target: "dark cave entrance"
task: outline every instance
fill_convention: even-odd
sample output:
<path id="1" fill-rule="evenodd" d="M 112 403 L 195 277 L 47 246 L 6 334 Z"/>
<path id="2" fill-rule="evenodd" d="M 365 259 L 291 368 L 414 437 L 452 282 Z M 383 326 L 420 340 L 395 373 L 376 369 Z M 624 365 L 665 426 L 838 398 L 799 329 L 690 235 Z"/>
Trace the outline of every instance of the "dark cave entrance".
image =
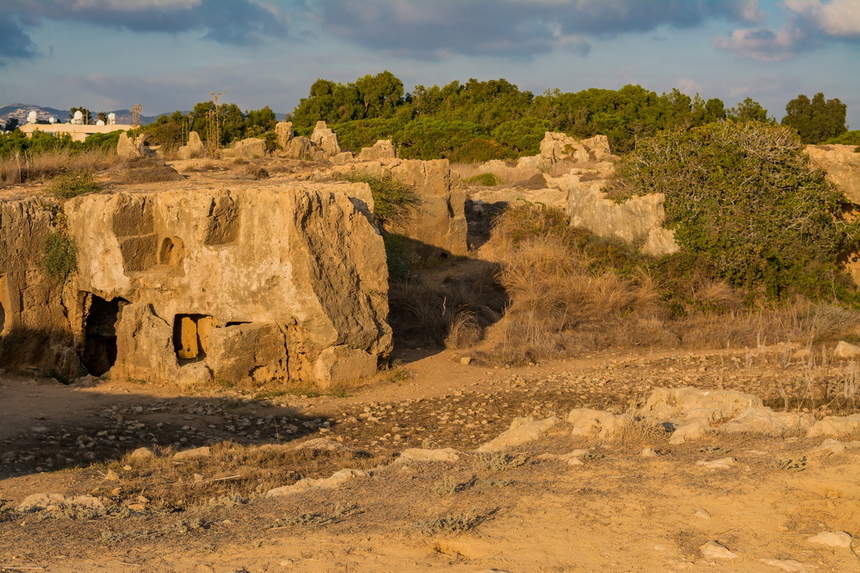
<path id="1" fill-rule="evenodd" d="M 118 298 L 109 301 L 92 294 L 84 329 L 85 339 L 82 362 L 88 372 L 95 376 L 100 376 L 108 372 L 115 362 L 117 357 L 117 344 L 116 325 L 120 311 L 120 302 L 126 302 Z"/>

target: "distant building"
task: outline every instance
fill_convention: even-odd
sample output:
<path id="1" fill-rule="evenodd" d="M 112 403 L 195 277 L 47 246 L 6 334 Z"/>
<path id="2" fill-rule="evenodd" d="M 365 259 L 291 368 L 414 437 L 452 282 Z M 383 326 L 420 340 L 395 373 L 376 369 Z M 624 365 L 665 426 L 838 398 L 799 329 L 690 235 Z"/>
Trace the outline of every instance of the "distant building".
<path id="1" fill-rule="evenodd" d="M 28 123 L 18 128 L 30 138 L 35 131 L 59 135 L 63 134 L 70 135 L 74 141 L 84 141 L 88 135 L 99 133 L 109 133 L 115 131 L 134 129 L 135 126 L 118 124 L 100 125 L 66 124 L 59 123 L 49 124 L 42 124 Z"/>

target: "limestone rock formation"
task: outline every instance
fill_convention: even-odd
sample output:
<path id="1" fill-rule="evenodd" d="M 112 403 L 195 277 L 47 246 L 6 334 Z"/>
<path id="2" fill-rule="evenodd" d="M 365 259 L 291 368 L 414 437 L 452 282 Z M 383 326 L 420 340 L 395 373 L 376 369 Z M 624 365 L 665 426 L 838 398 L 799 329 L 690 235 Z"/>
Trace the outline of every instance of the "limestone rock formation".
<path id="1" fill-rule="evenodd" d="M 325 153 L 308 138 L 300 136 L 295 136 L 290 139 L 281 155 L 286 158 L 311 161 L 322 161 L 326 159 Z"/>
<path id="2" fill-rule="evenodd" d="M 664 198 L 663 194 L 651 194 L 632 198 L 620 204 L 606 198 L 601 189 L 608 184 L 608 180 L 594 174 L 594 170 L 574 169 L 569 174 L 553 179 L 551 183 L 568 192 L 568 202 L 567 209 L 572 226 L 584 228 L 600 236 L 613 237 L 638 246 L 644 253 L 656 256 L 671 254 L 679 250 L 672 231 L 664 228 L 665 213 L 663 205 Z"/>
<path id="3" fill-rule="evenodd" d="M 339 184 L 227 189 L 84 195 L 66 202 L 67 234 L 77 245 L 77 272 L 62 288 L 45 280 L 39 268 L 41 246 L 51 229 L 51 215 L 32 200 L 0 202 L 0 296 L 4 316 L 0 345 L 3 367 L 20 370 L 30 367 L 61 372 L 65 364 L 83 365 L 91 373 L 125 379 L 156 380 L 193 384 L 212 380 L 251 385 L 269 381 L 306 380 L 328 385 L 374 373 L 377 361 L 391 351 L 391 332 L 387 322 L 387 271 L 383 242 L 371 219 L 372 199 L 366 184 Z M 66 376 L 81 375 L 68 366 Z"/>
<path id="4" fill-rule="evenodd" d="M 356 159 L 358 161 L 367 161 L 391 159 L 396 158 L 396 152 L 391 140 L 378 140 L 373 146 L 362 149 Z"/>
<path id="5" fill-rule="evenodd" d="M 345 172 L 360 172 L 379 177 L 390 176 L 396 180 L 411 187 L 418 197 L 419 203 L 404 220 L 392 222 L 389 226 L 391 231 L 402 234 L 428 247 L 426 257 L 437 255 L 439 250 L 452 255 L 465 255 L 467 251 L 467 224 L 465 214 L 465 193 L 458 176 L 452 172 L 447 159 L 427 161 L 394 159 L 386 161 L 357 163 L 344 166 L 341 170 Z"/>
<path id="6" fill-rule="evenodd" d="M 276 125 L 275 130 L 277 138 L 277 144 L 280 149 L 286 149 L 290 141 L 294 135 L 292 122 L 278 122 Z"/>
<path id="7" fill-rule="evenodd" d="M 142 134 L 135 137 L 130 137 L 126 131 L 120 132 L 117 147 L 117 156 L 122 160 L 134 159 L 147 156 L 149 154 L 145 144 L 146 138 L 146 134 Z"/>
<path id="8" fill-rule="evenodd" d="M 74 305 L 66 304 L 66 300 L 75 298 L 74 289 L 66 288 L 45 276 L 42 266 L 43 250 L 49 235 L 56 232 L 50 207 L 42 198 L 32 198 L 19 201 L 0 201 L 0 368 L 14 371 L 30 367 L 47 374 L 71 379 L 82 375 L 79 358 L 74 349 L 74 339 L 69 327 L 70 321 L 80 321 L 80 310 Z"/>
<path id="9" fill-rule="evenodd" d="M 189 136 L 188 143 L 180 147 L 177 152 L 177 159 L 184 160 L 203 157 L 207 154 L 198 133 L 195 131 L 190 131 Z"/>
<path id="10" fill-rule="evenodd" d="M 540 153 L 536 156 L 520 158 L 517 163 L 517 168 L 528 169 L 537 169 L 543 171 L 549 171 L 559 163 L 564 170 L 575 164 L 610 161 L 617 159 L 611 154 L 607 136 L 600 135 L 584 140 L 579 140 L 563 133 L 547 132 L 540 145 Z"/>
<path id="11" fill-rule="evenodd" d="M 320 148 L 327 157 L 333 157 L 337 155 L 342 151 L 339 145 L 335 132 L 328 128 L 325 121 L 318 121 L 316 125 L 313 133 L 310 139 L 316 146 Z"/>
<path id="12" fill-rule="evenodd" d="M 262 158 L 266 156 L 266 140 L 259 138 L 248 138 L 234 142 L 230 148 L 226 149 L 222 152 L 225 157 L 233 157 L 249 159 Z"/>
<path id="13" fill-rule="evenodd" d="M 852 203 L 860 205 L 860 153 L 855 152 L 857 146 L 849 145 L 808 145 L 805 150 L 809 156 L 813 167 L 824 169 L 827 173 L 826 178 L 840 189 Z"/>

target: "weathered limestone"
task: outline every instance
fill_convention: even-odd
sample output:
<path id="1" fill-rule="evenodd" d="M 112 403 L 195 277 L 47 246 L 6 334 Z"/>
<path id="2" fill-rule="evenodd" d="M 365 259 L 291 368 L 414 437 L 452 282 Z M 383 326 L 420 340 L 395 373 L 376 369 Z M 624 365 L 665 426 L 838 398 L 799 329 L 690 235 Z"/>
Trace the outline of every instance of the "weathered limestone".
<path id="1" fill-rule="evenodd" d="M 337 155 L 342 151 L 339 145 L 335 132 L 328 128 L 325 121 L 318 121 L 316 125 L 313 133 L 310 139 L 314 144 L 322 150 L 327 157 L 333 157 Z"/>
<path id="2" fill-rule="evenodd" d="M 120 133 L 117 146 L 117 154 L 119 159 L 126 160 L 139 158 L 148 155 L 146 145 L 145 147 L 146 134 L 142 134 L 136 137 L 131 137 L 124 131 Z"/>
<path id="3" fill-rule="evenodd" d="M 544 172 L 549 171 L 555 164 L 578 164 L 594 162 L 612 161 L 616 158 L 611 155 L 607 136 L 600 135 L 587 139 L 579 140 L 563 133 L 547 132 L 540 145 L 540 155 L 520 158 L 517 163 L 517 168 L 530 169 L 537 169 Z"/>
<path id="4" fill-rule="evenodd" d="M 454 255 L 465 255 L 467 251 L 466 235 L 467 225 L 464 208 L 465 204 L 465 193 L 457 175 L 451 171 L 448 159 L 427 161 L 395 159 L 377 162 L 366 162 L 347 165 L 340 168 L 343 172 L 360 172 L 379 177 L 389 176 L 398 181 L 411 187 L 418 197 L 419 204 L 411 210 L 411 215 L 402 221 L 392 221 L 389 225 L 389 231 L 402 234 L 427 246 Z"/>
<path id="5" fill-rule="evenodd" d="M 0 202 L 0 298 L 5 313 L 0 344 L 2 368 L 53 370 L 70 377 L 84 374 L 77 369 L 82 361 L 90 373 L 128 379 L 157 380 L 192 384 L 217 380 L 247 384 L 298 379 L 329 385 L 374 373 L 377 361 L 391 351 L 391 332 L 387 322 L 387 269 L 381 236 L 371 222 L 372 198 L 366 184 L 291 185 L 278 189 L 193 190 L 85 195 L 65 203 L 69 234 L 78 248 L 77 272 L 62 290 L 46 282 L 39 271 L 40 248 L 51 227 L 51 216 L 35 201 Z"/>
<path id="6" fill-rule="evenodd" d="M 205 148 L 203 145 L 198 133 L 195 131 L 190 131 L 189 136 L 188 143 L 180 147 L 177 152 L 177 159 L 184 160 L 203 157 L 206 155 Z"/>
<path id="7" fill-rule="evenodd" d="M 275 130 L 277 137 L 277 144 L 280 149 L 286 149 L 290 141 L 294 135 L 292 122 L 278 122 L 276 125 Z"/>
<path id="8" fill-rule="evenodd" d="M 75 302 L 76 291 L 59 285 L 45 277 L 41 267 L 43 248 L 49 234 L 53 231 L 52 214 L 40 198 L 32 198 L 19 201 L 0 201 L 0 314 L 2 321 L 0 328 L 0 368 L 15 371 L 25 365 L 47 374 L 70 378 L 82 375 L 79 358 L 74 349 L 74 340 L 68 325 L 70 321 L 80 321 L 80 311 Z"/>
<path id="9" fill-rule="evenodd" d="M 355 160 L 360 161 L 367 161 L 391 159 L 396 159 L 396 152 L 391 140 L 379 140 L 372 146 L 361 150 Z"/>
<path id="10" fill-rule="evenodd" d="M 860 205 L 860 153 L 854 152 L 857 146 L 851 145 L 809 145 L 804 149 L 810 158 L 813 167 L 826 170 L 826 179 L 836 185 L 853 204 Z"/>
<path id="11" fill-rule="evenodd" d="M 561 421 L 557 418 L 553 417 L 536 421 L 529 417 L 524 418 L 518 417 L 513 420 L 509 429 L 494 439 L 480 446 L 477 450 L 478 452 L 493 453 L 502 451 L 508 448 L 532 442 L 538 439 L 558 423 Z"/>
<path id="12" fill-rule="evenodd" d="M 663 207 L 664 195 L 655 194 L 633 197 L 623 203 L 617 203 L 607 198 L 602 190 L 608 183 L 607 179 L 595 177 L 589 171 L 574 169 L 568 174 L 561 177 L 552 179 L 552 183 L 568 192 L 568 203 L 567 208 L 571 225 L 584 228 L 600 236 L 613 237 L 637 246 L 646 254 L 661 256 L 676 252 L 680 249 L 675 241 L 673 232 L 661 226 L 665 219 L 665 212 Z"/>
<path id="13" fill-rule="evenodd" d="M 234 142 L 231 148 L 221 151 L 225 157 L 236 157 L 248 159 L 262 158 L 266 156 L 266 143 L 264 139 L 258 138 L 248 138 Z"/>
<path id="14" fill-rule="evenodd" d="M 324 151 L 318 147 L 308 138 L 299 136 L 295 136 L 289 140 L 282 154 L 286 158 L 311 161 L 322 161 L 326 159 Z"/>

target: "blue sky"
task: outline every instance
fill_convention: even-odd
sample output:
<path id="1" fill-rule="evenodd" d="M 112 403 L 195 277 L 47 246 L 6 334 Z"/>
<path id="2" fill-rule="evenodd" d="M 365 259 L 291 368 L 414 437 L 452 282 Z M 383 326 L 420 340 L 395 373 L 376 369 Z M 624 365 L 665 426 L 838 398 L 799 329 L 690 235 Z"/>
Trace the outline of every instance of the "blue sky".
<path id="1" fill-rule="evenodd" d="M 615 89 L 634 83 L 661 94 L 676 87 L 687 94 L 721 98 L 729 108 L 748 96 L 759 102 L 779 121 L 787 102 L 799 94 L 823 93 L 848 105 L 848 125 L 860 130 L 860 0 L 0 0 L 0 106 L 19 101 L 64 109 L 79 105 L 97 111 L 143 106 L 146 116 L 191 109 L 196 102 L 208 100 L 212 91 L 225 92 L 221 99 L 248 111 L 268 105 L 277 112 L 290 112 L 318 77 L 345 83 L 387 69 L 403 81 L 407 92 L 415 86 L 503 78 L 536 94 L 552 88 L 573 92 L 592 87 Z"/>

